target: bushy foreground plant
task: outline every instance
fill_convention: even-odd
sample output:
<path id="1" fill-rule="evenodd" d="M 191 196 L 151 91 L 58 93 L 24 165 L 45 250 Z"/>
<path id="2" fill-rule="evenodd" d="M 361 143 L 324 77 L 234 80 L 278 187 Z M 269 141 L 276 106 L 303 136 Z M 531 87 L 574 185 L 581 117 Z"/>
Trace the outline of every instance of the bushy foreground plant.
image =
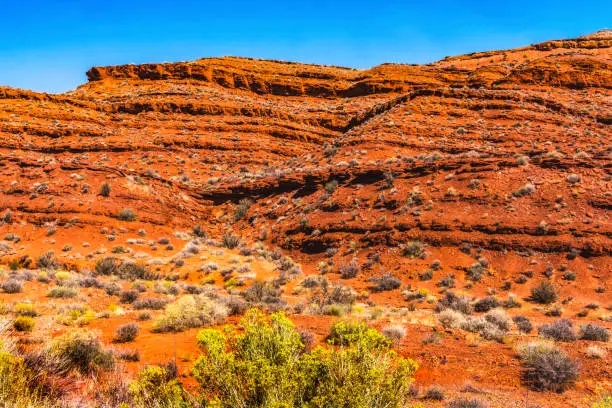
<path id="1" fill-rule="evenodd" d="M 246 313 L 238 328 L 227 327 L 223 330 L 207 329 L 198 333 L 198 344 L 203 353 L 195 364 L 193 372 L 201 387 L 203 403 L 207 406 L 234 407 L 403 407 L 408 397 L 412 375 L 418 366 L 411 360 L 402 358 L 390 349 L 389 341 L 376 331 L 362 326 L 339 335 L 341 346 L 318 347 L 311 351 L 306 350 L 299 334 L 292 322 L 281 312 L 275 313 L 268 318 L 260 311 L 253 309 Z"/>

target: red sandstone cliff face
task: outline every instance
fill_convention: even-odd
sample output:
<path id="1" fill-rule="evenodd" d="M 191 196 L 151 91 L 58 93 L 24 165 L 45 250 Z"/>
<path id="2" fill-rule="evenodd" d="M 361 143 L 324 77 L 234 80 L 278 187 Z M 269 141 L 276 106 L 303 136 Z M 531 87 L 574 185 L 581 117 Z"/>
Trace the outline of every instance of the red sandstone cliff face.
<path id="1" fill-rule="evenodd" d="M 51 248 L 61 254 L 60 244 L 73 233 L 92 241 L 105 239 L 98 232 L 103 226 L 135 232 L 140 227 L 167 232 L 202 224 L 215 236 L 230 228 L 245 238 L 281 247 L 302 262 L 307 273 L 315 273 L 323 261 L 335 271 L 328 275 L 338 280 L 337 268 L 353 259 L 365 267 L 358 277 L 344 282 L 359 290 L 367 289 L 369 276 L 392 271 L 406 286 L 415 283 L 434 258 L 444 265 L 434 280 L 420 285 L 435 292 L 437 279 L 452 272 L 464 284 L 464 271 L 480 257 L 488 258 L 491 272 L 470 290 L 475 296 L 515 279 L 527 270 L 542 274 L 548 267 L 577 271 L 577 281 L 558 280 L 569 309 L 578 309 L 588 302 L 607 303 L 607 294 L 594 292 L 597 287 L 609 288 L 612 247 L 611 208 L 612 36 L 609 31 L 571 40 L 550 41 L 514 50 L 484 52 L 449 58 L 427 65 L 385 64 L 366 70 L 227 57 L 168 64 L 130 65 L 92 68 L 87 74 L 89 82 L 66 94 L 50 95 L 0 87 L 0 214 L 11 212 L 10 220 L 0 226 L 1 236 L 28 225 L 21 243 L 2 242 L 0 256 L 4 261 L 34 256 Z M 401 257 L 402 247 L 413 239 L 424 243 L 431 256 L 426 260 Z M 117 213 L 127 207 L 138 213 L 138 225 L 124 225 L 116 220 Z M 244 197 L 254 201 L 244 218 L 235 221 L 234 210 Z M 398 292 L 375 297 L 378 302 L 396 306 L 405 302 Z M 591 380 L 611 375 L 604 367 L 594 365 Z M 57 243 L 43 233 L 50 226 L 59 227 Z M 98 195 L 104 181 L 113 187 L 109 198 Z M 513 288 L 519 296 L 528 295 L 530 284 Z M 65 254 L 66 262 L 82 263 L 88 260 Z"/>

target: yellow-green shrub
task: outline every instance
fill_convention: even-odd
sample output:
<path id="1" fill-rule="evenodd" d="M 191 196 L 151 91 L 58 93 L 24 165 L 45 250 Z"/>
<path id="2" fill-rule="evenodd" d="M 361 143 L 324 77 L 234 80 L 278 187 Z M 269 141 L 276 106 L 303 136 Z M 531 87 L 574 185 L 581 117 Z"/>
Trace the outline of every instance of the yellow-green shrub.
<path id="1" fill-rule="evenodd" d="M 358 408 L 403 407 L 407 401 L 412 375 L 418 367 L 411 359 L 404 359 L 391 350 L 385 338 L 374 330 L 358 326 L 357 330 L 351 330 L 350 337 L 340 336 L 344 340 L 343 347 L 318 347 L 310 352 L 306 350 L 294 325 L 282 312 L 274 313 L 268 318 L 260 311 L 254 309 L 247 312 L 238 329 L 229 325 L 223 331 L 214 329 L 201 330 L 198 336 L 198 344 L 203 354 L 195 363 L 193 374 L 201 386 L 202 396 L 206 405 L 222 407 L 251 406 L 274 407 L 354 407 Z"/>

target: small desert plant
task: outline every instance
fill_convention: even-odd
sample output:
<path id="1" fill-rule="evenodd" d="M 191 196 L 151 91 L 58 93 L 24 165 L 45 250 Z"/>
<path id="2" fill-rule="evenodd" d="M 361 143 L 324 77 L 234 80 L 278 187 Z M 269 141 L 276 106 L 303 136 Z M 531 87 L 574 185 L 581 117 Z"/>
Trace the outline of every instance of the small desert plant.
<path id="1" fill-rule="evenodd" d="M 54 269 L 58 267 L 60 265 L 59 264 L 55 258 L 55 254 L 51 251 L 49 251 L 44 254 L 38 257 L 37 262 L 37 266 L 40 268 L 50 269 Z"/>
<path id="2" fill-rule="evenodd" d="M 119 326 L 116 330 L 114 341 L 120 343 L 130 342 L 134 340 L 138 334 L 140 330 L 139 326 L 134 323 L 126 323 L 126 324 Z"/>
<path id="3" fill-rule="evenodd" d="M 31 317 L 25 316 L 19 316 L 13 321 L 13 326 L 15 330 L 24 332 L 28 332 L 32 330 L 35 324 L 35 319 Z"/>
<path id="4" fill-rule="evenodd" d="M 500 303 L 496 298 L 492 297 L 486 297 L 477 301 L 474 305 L 474 311 L 477 312 L 487 312 L 490 310 L 500 306 Z"/>
<path id="5" fill-rule="evenodd" d="M 223 246 L 229 249 L 233 249 L 237 247 L 240 243 L 240 237 L 237 236 L 230 232 L 228 232 L 223 236 L 222 241 Z"/>
<path id="6" fill-rule="evenodd" d="M 76 289 L 70 287 L 62 286 L 55 286 L 48 291 L 47 296 L 47 297 L 54 298 L 72 298 L 76 297 L 78 293 Z"/>
<path id="7" fill-rule="evenodd" d="M 131 303 L 135 302 L 138 298 L 140 293 L 136 290 L 127 290 L 120 293 L 120 302 L 123 303 Z"/>
<path id="8" fill-rule="evenodd" d="M 477 282 L 481 280 L 486 270 L 484 266 L 480 263 L 474 263 L 468 268 L 466 272 L 466 276 L 471 280 L 475 282 Z"/>
<path id="9" fill-rule="evenodd" d="M 109 197 L 110 195 L 111 189 L 110 185 L 106 182 L 105 182 L 101 185 L 99 194 L 104 197 Z"/>
<path id="10" fill-rule="evenodd" d="M 125 208 L 127 209 L 122 209 L 117 215 L 117 219 L 121 220 L 122 221 L 134 221 L 138 218 L 137 217 L 136 213 L 131 209 L 129 208 Z"/>
<path id="11" fill-rule="evenodd" d="M 247 198 L 242 198 L 239 202 L 235 210 L 234 216 L 234 220 L 237 221 L 243 218 L 247 215 L 248 211 L 253 204 L 253 201 Z"/>
<path id="12" fill-rule="evenodd" d="M 439 311 L 449 308 L 460 312 L 464 314 L 472 314 L 472 307 L 469 298 L 457 295 L 453 292 L 447 291 L 445 297 L 439 300 L 436 309 Z"/>
<path id="13" fill-rule="evenodd" d="M 513 320 L 519 330 L 520 331 L 524 333 L 529 333 L 533 330 L 533 326 L 529 319 L 526 317 L 521 315 L 513 316 Z"/>
<path id="14" fill-rule="evenodd" d="M 348 279 L 356 277 L 358 273 L 359 273 L 361 268 L 356 259 L 353 259 L 350 263 L 340 266 L 339 271 L 342 279 Z"/>
<path id="15" fill-rule="evenodd" d="M 394 290 L 400 287 L 401 283 L 400 279 L 389 273 L 385 273 L 379 277 L 373 277 L 369 279 L 374 285 L 372 289 L 377 292 Z"/>
<path id="16" fill-rule="evenodd" d="M 118 258 L 112 257 L 105 257 L 100 259 L 96 262 L 95 269 L 95 275 L 108 275 L 115 274 L 118 270 L 121 263 Z"/>
<path id="17" fill-rule="evenodd" d="M 67 371 L 74 369 L 78 371 L 82 374 L 87 374 L 93 371 L 108 370 L 114 366 L 114 360 L 113 353 L 104 349 L 102 344 L 96 335 L 91 332 L 85 331 L 72 331 L 56 338 L 52 340 L 47 349 L 46 353 L 48 357 L 52 359 L 58 366 L 57 368 Z"/>
<path id="18" fill-rule="evenodd" d="M 0 284 L 0 288 L 6 293 L 10 294 L 19 293 L 22 291 L 23 286 L 23 282 L 19 280 L 13 279 L 8 279 Z"/>
<path id="19" fill-rule="evenodd" d="M 446 406 L 449 408 L 487 408 L 487 405 L 479 400 L 478 399 L 466 398 L 461 397 L 453 400 Z"/>
<path id="20" fill-rule="evenodd" d="M 406 243 L 402 251 L 403 256 L 406 256 L 410 258 L 415 258 L 420 257 L 424 254 L 425 246 L 424 244 L 419 241 L 411 241 L 407 243 Z"/>
<path id="21" fill-rule="evenodd" d="M 140 299 L 134 302 L 132 305 L 136 310 L 148 309 L 153 310 L 159 310 L 165 308 L 168 302 L 164 299 L 158 298 L 143 298 L 145 299 Z"/>
<path id="22" fill-rule="evenodd" d="M 576 335 L 574 331 L 573 325 L 571 321 L 567 319 L 559 319 L 553 323 L 542 325 L 538 327 L 538 331 L 539 335 L 545 338 L 553 339 L 557 341 L 568 342 L 572 342 L 576 340 Z"/>
<path id="23" fill-rule="evenodd" d="M 557 347 L 548 343 L 538 342 L 533 342 L 522 345 L 520 345 L 518 349 L 520 357 L 525 367 L 523 378 L 524 382 L 533 389 L 559 392 L 563 391 L 578 378 L 578 366 L 573 360 Z"/>
<path id="24" fill-rule="evenodd" d="M 221 322 L 228 316 L 229 312 L 226 306 L 213 300 L 204 295 L 189 295 L 180 298 L 174 303 L 167 306 L 164 314 L 158 317 L 154 323 L 153 330 L 157 332 L 182 331 L 191 328 L 201 327 Z"/>
<path id="25" fill-rule="evenodd" d="M 29 303 L 17 303 L 13 309 L 14 312 L 19 315 L 23 316 L 36 317 L 38 314 L 33 304 Z"/>
<path id="26" fill-rule="evenodd" d="M 426 392 L 424 393 L 423 398 L 423 399 L 436 401 L 443 401 L 446 397 L 445 393 L 444 392 L 441 387 L 435 386 L 431 386 L 433 387 L 428 388 Z"/>
<path id="27" fill-rule="evenodd" d="M 456 329 L 460 328 L 464 325 L 465 321 L 465 315 L 464 315 L 458 311 L 451 309 L 446 309 L 439 313 L 438 318 L 444 327 L 449 328 Z"/>
<path id="28" fill-rule="evenodd" d="M 325 190 L 327 194 L 331 194 L 337 189 L 338 185 L 339 184 L 337 180 L 331 180 L 325 184 L 324 189 Z"/>
<path id="29" fill-rule="evenodd" d="M 542 304 L 549 304 L 554 302 L 557 300 L 558 296 L 556 289 L 550 282 L 546 281 L 542 281 L 539 285 L 531 289 L 531 299 L 536 302 Z"/>
<path id="30" fill-rule="evenodd" d="M 607 355 L 607 350 L 601 347 L 594 345 L 590 346 L 586 349 L 586 354 L 589 358 L 596 359 L 604 359 Z"/>
<path id="31" fill-rule="evenodd" d="M 580 325 L 580 340 L 587 340 L 605 342 L 609 341 L 610 337 L 610 331 L 604 327 L 596 325 L 590 324 Z"/>
<path id="32" fill-rule="evenodd" d="M 395 325 L 391 326 L 387 326 L 382 329 L 381 332 L 387 339 L 394 340 L 399 340 L 404 337 L 406 336 L 406 330 L 403 326 L 399 325 Z"/>

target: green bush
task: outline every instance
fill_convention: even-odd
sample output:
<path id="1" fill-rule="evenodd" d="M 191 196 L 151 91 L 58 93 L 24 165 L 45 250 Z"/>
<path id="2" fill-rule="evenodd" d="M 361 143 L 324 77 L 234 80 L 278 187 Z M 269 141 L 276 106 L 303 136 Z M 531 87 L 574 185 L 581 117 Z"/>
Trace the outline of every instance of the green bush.
<path id="1" fill-rule="evenodd" d="M 200 385 L 205 406 L 213 405 L 220 407 L 368 407 L 403 407 L 409 396 L 411 377 L 418 366 L 411 360 L 402 358 L 390 349 L 386 340 L 382 335 L 375 336 L 370 329 L 361 330 L 355 338 L 351 338 L 352 345 L 345 347 L 318 347 L 309 352 L 305 349 L 299 333 L 291 321 L 282 312 L 274 313 L 267 319 L 261 311 L 254 309 L 247 312 L 238 328 L 228 327 L 223 331 L 214 329 L 201 330 L 198 336 L 198 344 L 203 353 L 195 364 L 193 373 Z"/>
<path id="2" fill-rule="evenodd" d="M 114 367 L 114 358 L 112 352 L 104 349 L 102 344 L 96 335 L 88 331 L 73 331 L 65 334 L 54 339 L 49 345 L 46 353 L 49 359 L 53 361 L 56 369 L 63 371 L 68 372 L 74 369 L 82 374 L 86 374 L 110 369 Z"/>
<path id="3" fill-rule="evenodd" d="M 33 328 L 35 324 L 35 320 L 31 317 L 25 316 L 19 316 L 14 320 L 13 325 L 14 329 L 18 331 L 27 332 L 31 331 Z"/>
<path id="4" fill-rule="evenodd" d="M 129 385 L 129 393 L 132 399 L 135 408 L 186 408 L 190 406 L 187 402 L 185 393 L 177 379 L 166 368 L 158 366 L 150 366 L 144 368 L 139 374 L 137 379 Z"/>

